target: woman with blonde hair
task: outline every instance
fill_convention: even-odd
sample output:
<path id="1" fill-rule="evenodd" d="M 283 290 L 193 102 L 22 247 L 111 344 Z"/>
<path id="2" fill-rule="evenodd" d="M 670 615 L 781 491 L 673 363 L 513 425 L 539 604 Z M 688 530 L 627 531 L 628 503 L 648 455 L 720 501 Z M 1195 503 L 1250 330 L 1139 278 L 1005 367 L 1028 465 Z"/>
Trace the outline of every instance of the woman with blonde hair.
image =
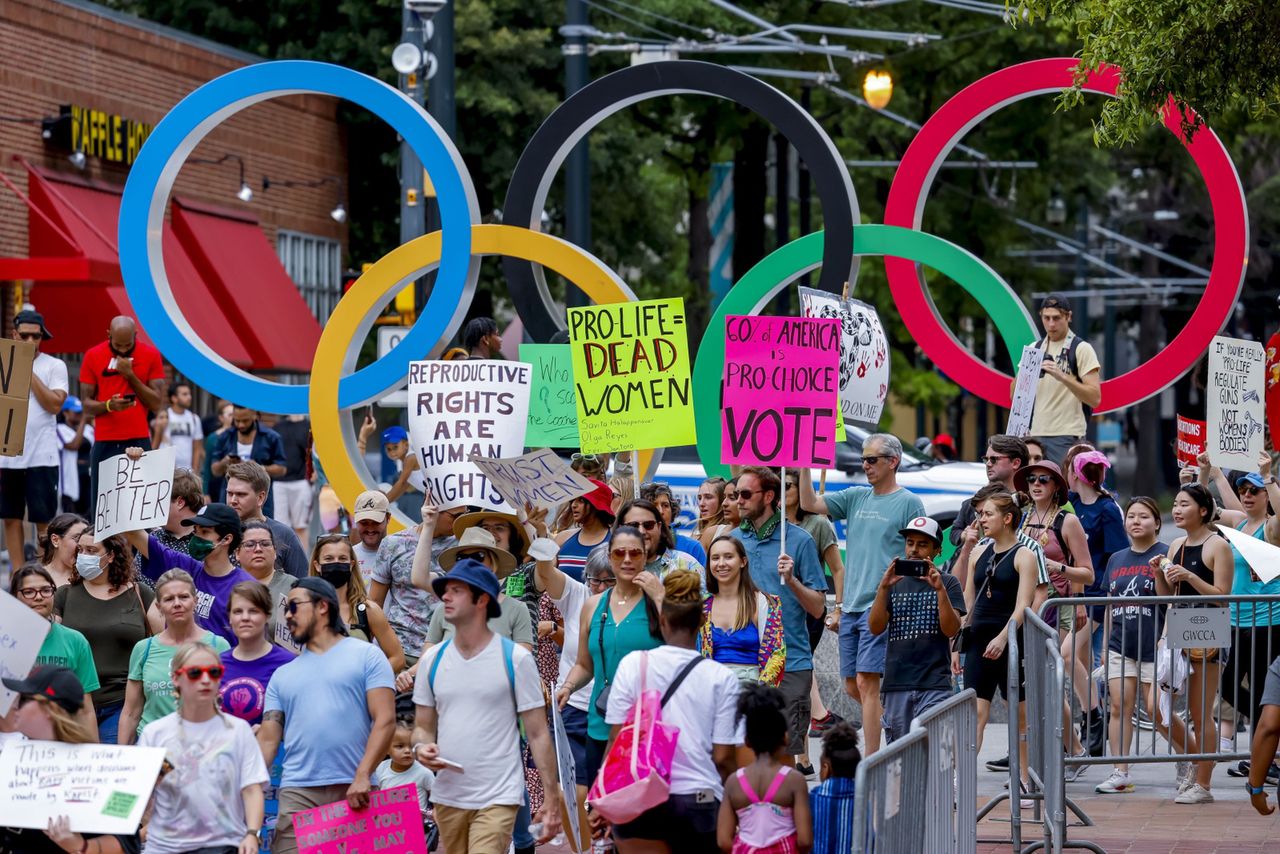
<path id="1" fill-rule="evenodd" d="M 703 534 L 720 526 L 724 523 L 723 503 L 725 490 L 728 482 L 725 478 L 718 476 L 706 479 L 699 487 L 696 498 L 699 514 L 696 530 L 696 537 L 701 540 Z"/>
<path id="2" fill-rule="evenodd" d="M 251 728 L 245 720 L 223 713 L 219 707 L 219 688 L 225 669 L 216 650 L 202 642 L 186 642 L 174 652 L 171 662 L 171 679 L 176 688 L 178 710 L 149 724 L 142 732 L 139 745 L 164 748 L 170 768 L 155 788 L 151 818 L 147 827 L 146 854 L 182 854 L 195 851 L 211 854 L 255 854 L 264 815 L 263 785 L 268 779 L 267 770 Z"/>
<path id="3" fill-rule="evenodd" d="M 405 668 L 404 649 L 391 627 L 382 608 L 367 597 L 367 590 L 353 546 L 345 535 L 329 534 L 318 538 L 311 554 L 310 575 L 320 577 L 333 585 L 339 597 L 341 622 L 347 627 L 349 636 L 369 642 L 375 642 L 386 656 L 394 672 L 398 673 Z"/>

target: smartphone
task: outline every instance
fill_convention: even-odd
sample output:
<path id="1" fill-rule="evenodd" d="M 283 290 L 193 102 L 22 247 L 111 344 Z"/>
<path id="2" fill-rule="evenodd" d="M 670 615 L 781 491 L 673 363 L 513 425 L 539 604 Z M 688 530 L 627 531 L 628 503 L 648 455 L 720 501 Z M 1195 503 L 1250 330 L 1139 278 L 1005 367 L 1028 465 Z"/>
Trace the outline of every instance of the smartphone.
<path id="1" fill-rule="evenodd" d="M 922 560 L 898 558 L 895 564 L 895 575 L 903 577 L 923 578 L 927 576 L 931 565 L 929 562 Z"/>
<path id="2" fill-rule="evenodd" d="M 129 393 L 122 396 L 125 400 L 131 403 L 136 402 L 136 393 Z"/>
<path id="3" fill-rule="evenodd" d="M 437 757 L 437 761 L 446 766 L 460 773 L 464 772 L 463 765 L 443 757 Z"/>

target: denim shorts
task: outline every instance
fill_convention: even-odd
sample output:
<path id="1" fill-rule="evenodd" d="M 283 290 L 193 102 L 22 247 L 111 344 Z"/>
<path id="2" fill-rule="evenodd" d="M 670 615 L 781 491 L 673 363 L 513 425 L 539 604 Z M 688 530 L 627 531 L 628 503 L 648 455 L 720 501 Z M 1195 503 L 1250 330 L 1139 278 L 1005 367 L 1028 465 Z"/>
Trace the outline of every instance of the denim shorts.
<path id="1" fill-rule="evenodd" d="M 868 625 L 869 610 L 861 612 L 844 612 L 841 616 L 839 627 L 840 670 L 843 677 L 851 678 L 860 673 L 883 674 L 885 670 L 888 636 L 888 630 L 877 635 L 871 632 Z"/>

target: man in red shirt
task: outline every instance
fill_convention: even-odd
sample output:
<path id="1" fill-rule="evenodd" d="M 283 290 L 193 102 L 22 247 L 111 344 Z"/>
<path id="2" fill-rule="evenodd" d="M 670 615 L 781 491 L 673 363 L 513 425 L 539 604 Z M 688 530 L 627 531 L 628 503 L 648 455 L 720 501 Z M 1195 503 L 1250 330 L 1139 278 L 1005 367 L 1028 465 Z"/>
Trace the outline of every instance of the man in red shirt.
<path id="1" fill-rule="evenodd" d="M 137 340 L 137 325 L 131 317 L 117 316 L 110 322 L 108 339 L 86 351 L 79 376 L 84 414 L 96 417 L 96 435 L 90 458 L 91 489 L 90 494 L 90 516 L 92 520 L 96 507 L 99 462 L 122 453 L 129 447 L 151 448 L 147 411 L 159 411 L 164 405 L 167 383 L 160 354 L 154 347 Z"/>

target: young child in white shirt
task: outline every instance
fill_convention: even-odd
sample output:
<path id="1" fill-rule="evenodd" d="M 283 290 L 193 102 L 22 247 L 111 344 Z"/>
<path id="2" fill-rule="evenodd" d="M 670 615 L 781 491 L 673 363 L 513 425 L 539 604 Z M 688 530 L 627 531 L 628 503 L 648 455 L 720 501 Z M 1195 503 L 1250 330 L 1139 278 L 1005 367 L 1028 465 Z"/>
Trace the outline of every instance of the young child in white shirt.
<path id="1" fill-rule="evenodd" d="M 422 815 L 426 817 L 428 813 L 430 793 L 434 782 L 434 773 L 413 759 L 411 746 L 412 734 L 412 725 L 406 720 L 397 720 L 396 727 L 390 747 L 389 758 L 380 763 L 375 772 L 373 783 L 380 789 L 387 789 L 412 783 L 417 786 L 419 804 Z"/>

